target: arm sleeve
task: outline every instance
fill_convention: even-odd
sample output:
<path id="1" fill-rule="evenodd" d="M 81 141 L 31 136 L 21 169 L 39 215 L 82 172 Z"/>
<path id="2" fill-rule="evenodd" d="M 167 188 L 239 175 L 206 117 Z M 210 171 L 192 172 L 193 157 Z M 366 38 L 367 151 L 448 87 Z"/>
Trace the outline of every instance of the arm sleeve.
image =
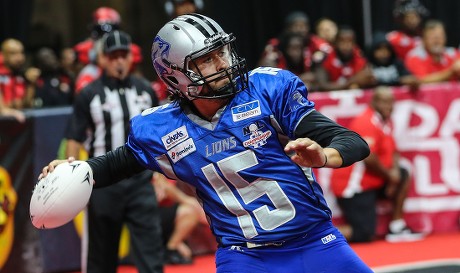
<path id="1" fill-rule="evenodd" d="M 323 147 L 335 148 L 340 154 L 343 160 L 342 168 L 350 165 L 367 157 L 370 154 L 369 147 L 359 134 L 344 127 L 331 120 L 317 111 L 312 111 L 301 120 L 295 131 L 296 138 L 307 137 L 315 141 Z"/>
<path id="2" fill-rule="evenodd" d="M 105 187 L 132 176 L 145 170 L 145 169 L 135 158 L 132 152 L 124 146 L 122 146 L 104 155 L 88 159 L 87 162 L 90 166 L 93 172 L 93 177 L 95 181 L 94 188 L 100 188 Z"/>

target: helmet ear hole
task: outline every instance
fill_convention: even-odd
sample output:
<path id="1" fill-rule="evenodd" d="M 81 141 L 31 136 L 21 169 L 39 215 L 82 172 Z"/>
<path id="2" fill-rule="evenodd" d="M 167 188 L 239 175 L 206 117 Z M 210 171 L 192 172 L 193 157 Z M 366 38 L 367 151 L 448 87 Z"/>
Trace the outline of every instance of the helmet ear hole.
<path id="1" fill-rule="evenodd" d="M 178 81 L 175 77 L 169 76 L 165 77 L 160 77 L 163 82 L 168 86 L 168 92 L 172 94 L 176 94 L 181 92 L 178 89 Z"/>
<path id="2" fill-rule="evenodd" d="M 175 77 L 171 76 L 167 76 L 168 80 L 173 83 L 177 85 L 180 83 L 178 81 Z"/>

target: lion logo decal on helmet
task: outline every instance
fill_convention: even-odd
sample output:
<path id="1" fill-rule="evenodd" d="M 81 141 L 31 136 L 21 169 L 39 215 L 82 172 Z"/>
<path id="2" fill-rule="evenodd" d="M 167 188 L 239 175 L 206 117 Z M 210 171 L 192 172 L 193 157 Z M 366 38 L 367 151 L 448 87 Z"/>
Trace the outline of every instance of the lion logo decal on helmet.
<path id="1" fill-rule="evenodd" d="M 154 59 L 153 65 L 160 75 L 168 74 L 167 70 L 163 65 L 159 63 L 159 60 L 164 61 L 162 60 L 166 60 L 169 55 L 169 53 L 171 46 L 168 42 L 164 41 L 160 36 L 156 36 L 153 42 L 151 50 L 151 56 L 153 61 Z"/>

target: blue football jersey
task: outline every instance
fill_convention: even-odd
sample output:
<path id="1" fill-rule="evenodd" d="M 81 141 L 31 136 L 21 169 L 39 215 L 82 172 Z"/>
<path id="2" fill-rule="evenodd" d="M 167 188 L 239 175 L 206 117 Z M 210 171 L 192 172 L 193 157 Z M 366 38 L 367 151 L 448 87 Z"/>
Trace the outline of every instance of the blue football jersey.
<path id="1" fill-rule="evenodd" d="M 288 140 L 294 138 L 295 129 L 302 118 L 314 110 L 314 103 L 307 99 L 307 89 L 301 80 L 289 71 L 272 68 L 259 68 L 250 72 L 248 90 L 238 93 L 227 106 L 220 110 L 212 121 L 206 121 L 191 113 L 183 110 L 173 103 L 146 110 L 131 121 L 131 131 L 126 145 L 133 151 L 139 162 L 149 169 L 160 172 L 172 179 L 184 181 L 194 186 L 209 219 L 211 228 L 221 245 L 236 245 L 248 242 L 261 243 L 282 241 L 302 236 L 314 229 L 317 224 L 331 219 L 331 212 L 327 205 L 320 187 L 316 181 L 311 169 L 302 167 L 294 163 L 283 149 Z"/>

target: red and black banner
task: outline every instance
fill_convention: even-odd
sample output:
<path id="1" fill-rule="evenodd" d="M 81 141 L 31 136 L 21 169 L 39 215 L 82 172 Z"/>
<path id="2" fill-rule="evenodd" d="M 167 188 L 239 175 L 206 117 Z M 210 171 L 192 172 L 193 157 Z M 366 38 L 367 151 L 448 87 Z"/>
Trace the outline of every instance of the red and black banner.
<path id="1" fill-rule="evenodd" d="M 52 230 L 39 230 L 32 226 L 29 217 L 29 204 L 33 188 L 42 167 L 57 157 L 57 152 L 70 114 L 71 108 L 58 108 L 54 109 L 26 111 L 27 118 L 25 123 L 20 123 L 14 119 L 4 117 L 0 118 L 0 273 L 53 272 L 80 269 L 80 245 L 79 238 L 71 224 Z"/>

